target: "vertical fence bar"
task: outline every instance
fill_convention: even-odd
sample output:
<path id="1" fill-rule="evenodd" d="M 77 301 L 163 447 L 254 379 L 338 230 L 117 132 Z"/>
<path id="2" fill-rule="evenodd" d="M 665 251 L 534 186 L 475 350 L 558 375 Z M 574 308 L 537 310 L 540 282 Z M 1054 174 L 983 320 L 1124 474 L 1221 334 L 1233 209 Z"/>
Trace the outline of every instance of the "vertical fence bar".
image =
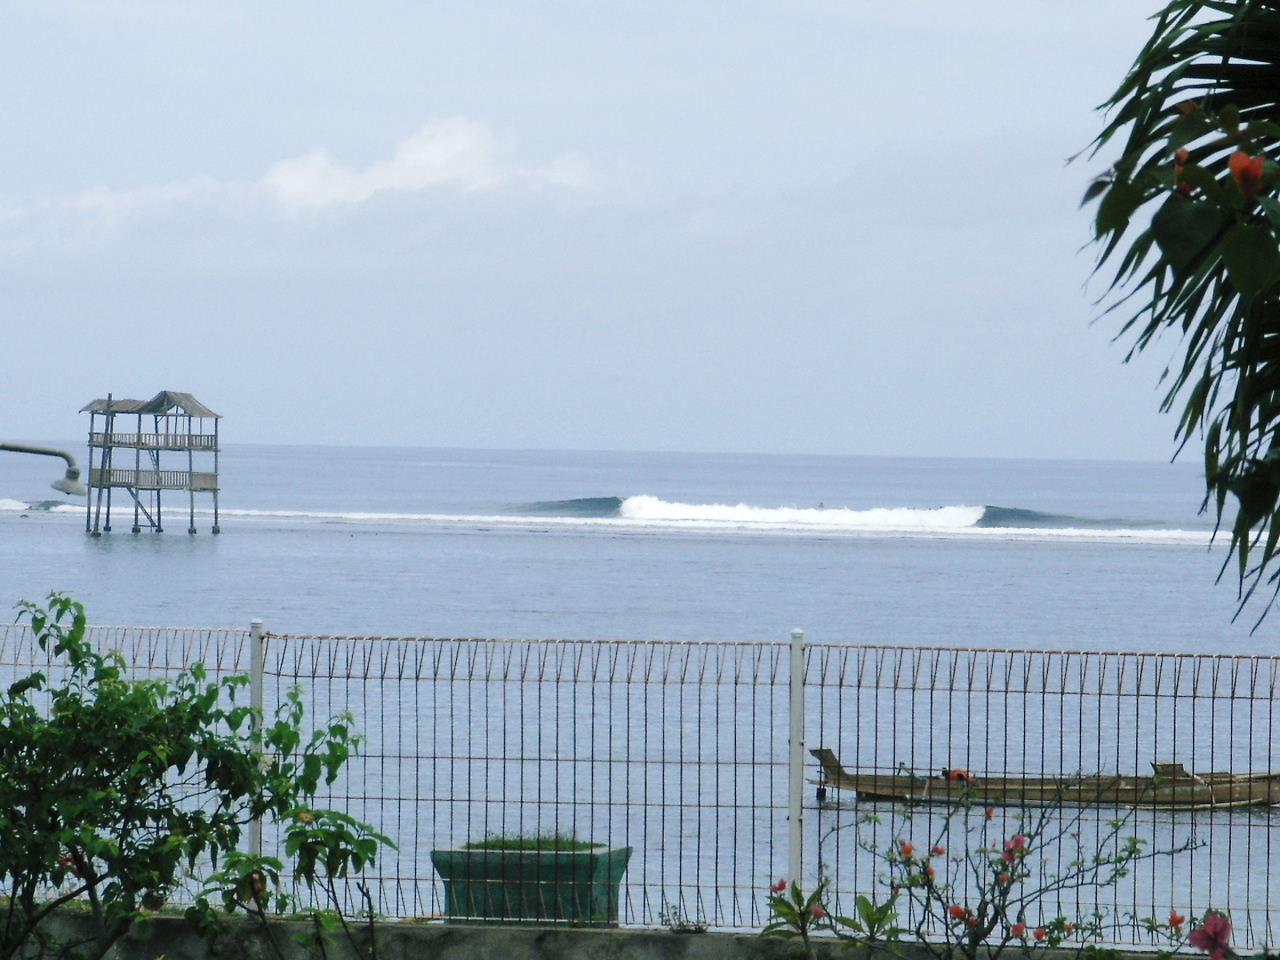
<path id="1" fill-rule="evenodd" d="M 803 825 L 804 759 L 804 630 L 792 629 L 790 646 L 789 747 L 788 803 L 789 845 L 788 853 L 791 879 L 798 884 L 802 882 L 803 859 L 802 852 Z"/>
<path id="2" fill-rule="evenodd" d="M 263 620 L 254 618 L 250 624 L 250 701 L 254 714 L 255 733 L 261 734 L 263 728 L 262 714 L 264 699 L 265 649 Z M 262 823 L 260 817 L 256 817 L 249 823 L 248 834 L 248 846 L 250 855 L 258 856 L 262 855 Z"/>

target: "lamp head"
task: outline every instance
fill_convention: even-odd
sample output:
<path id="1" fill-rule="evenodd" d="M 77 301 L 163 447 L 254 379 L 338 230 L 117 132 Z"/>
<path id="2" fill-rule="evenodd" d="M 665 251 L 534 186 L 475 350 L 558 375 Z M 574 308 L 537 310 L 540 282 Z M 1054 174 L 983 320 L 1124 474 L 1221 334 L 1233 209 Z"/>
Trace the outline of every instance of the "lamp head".
<path id="1" fill-rule="evenodd" d="M 79 481 L 80 471 L 75 467 L 68 467 L 64 478 L 51 482 L 51 488 L 68 495 L 87 496 L 89 490 Z"/>

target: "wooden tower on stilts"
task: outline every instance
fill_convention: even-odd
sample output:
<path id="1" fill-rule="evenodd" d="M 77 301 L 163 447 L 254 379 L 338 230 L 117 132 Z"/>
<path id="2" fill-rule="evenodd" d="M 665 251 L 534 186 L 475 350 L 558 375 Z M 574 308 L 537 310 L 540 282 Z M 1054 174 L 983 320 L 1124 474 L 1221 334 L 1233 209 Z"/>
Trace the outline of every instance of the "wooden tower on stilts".
<path id="1" fill-rule="evenodd" d="M 211 493 L 213 518 L 211 533 L 220 534 L 218 511 L 219 415 L 187 393 L 162 391 L 149 401 L 107 398 L 94 400 L 80 410 L 90 414 L 86 532 L 95 536 L 111 531 L 112 491 L 119 490 L 130 496 L 133 518 L 131 533 L 139 533 L 144 526 L 158 533 L 163 532 L 162 491 L 186 491 L 189 534 L 195 534 L 195 494 Z"/>

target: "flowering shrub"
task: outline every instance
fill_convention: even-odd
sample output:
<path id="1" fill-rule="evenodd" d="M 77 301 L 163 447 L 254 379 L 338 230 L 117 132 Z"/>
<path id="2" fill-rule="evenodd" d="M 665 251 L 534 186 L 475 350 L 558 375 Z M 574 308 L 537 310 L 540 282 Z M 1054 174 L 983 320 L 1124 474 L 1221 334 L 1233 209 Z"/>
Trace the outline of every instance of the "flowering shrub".
<path id="1" fill-rule="evenodd" d="M 1177 413 L 1177 450 L 1199 436 L 1204 452 L 1205 503 L 1230 530 L 1242 608 L 1259 586 L 1272 586 L 1271 601 L 1280 596 L 1280 478 L 1274 466 L 1280 455 L 1280 410 L 1274 401 L 1277 360 L 1268 348 L 1280 299 L 1280 169 L 1273 159 L 1280 154 L 1280 46 L 1273 41 L 1280 24 L 1280 12 L 1270 3 L 1169 0 L 1152 16 L 1153 32 L 1123 82 L 1104 106 L 1108 118 L 1093 147 L 1115 149 L 1114 164 L 1088 190 L 1085 201 L 1097 201 L 1094 235 L 1102 264 L 1113 266 L 1107 312 L 1117 311 L 1133 356 L 1157 345 L 1165 367 L 1162 409 Z M 1172 358 L 1164 356 L 1167 336 L 1180 345 Z"/>
<path id="2" fill-rule="evenodd" d="M 1019 953 L 1074 944 L 1081 948 L 1104 937 L 1108 918 L 1099 910 L 1084 916 L 1066 916 L 1055 906 L 1064 892 L 1070 902 L 1080 903 L 1083 889 L 1110 887 L 1123 880 L 1137 861 L 1190 849 L 1191 841 L 1169 850 L 1149 851 L 1144 841 L 1127 833 L 1128 815 L 1095 825 L 1087 808 L 1051 802 L 1035 808 L 1012 809 L 1010 818 L 996 818 L 994 809 L 962 802 L 924 814 L 905 814 L 886 836 L 886 825 L 874 814 L 865 814 L 853 824 L 857 847 L 876 856 L 881 865 L 880 882 L 903 901 L 902 911 L 916 940 L 939 960 L 996 958 L 1008 948 Z M 930 831 L 923 836 L 912 828 Z"/>
<path id="3" fill-rule="evenodd" d="M 284 865 L 279 859 L 239 852 L 243 829 L 256 817 L 281 826 L 298 881 L 331 892 L 333 878 L 359 872 L 389 840 L 347 815 L 311 807 L 319 787 L 334 780 L 359 741 L 342 717 L 304 738 L 301 694 L 292 692 L 268 723 L 235 697 L 249 680 L 238 676 L 211 683 L 198 663 L 171 680 L 128 680 L 120 657 L 97 652 L 87 640 L 84 607 L 64 596 L 51 593 L 47 607 L 20 603 L 20 616 L 29 619 L 37 644 L 64 673 L 59 683 L 38 671 L 11 684 L 0 707 L 0 878 L 8 895 L 0 931 L 0 960 L 51 954 L 91 960 L 107 953 L 145 911 L 161 906 L 182 878 L 205 885 L 188 917 L 208 931 L 216 926 L 215 902 L 230 910 L 284 910 L 290 903 L 277 884 Z M 72 945 L 50 943 L 40 925 L 55 909 L 74 900 L 85 904 L 93 932 L 87 941 Z"/>

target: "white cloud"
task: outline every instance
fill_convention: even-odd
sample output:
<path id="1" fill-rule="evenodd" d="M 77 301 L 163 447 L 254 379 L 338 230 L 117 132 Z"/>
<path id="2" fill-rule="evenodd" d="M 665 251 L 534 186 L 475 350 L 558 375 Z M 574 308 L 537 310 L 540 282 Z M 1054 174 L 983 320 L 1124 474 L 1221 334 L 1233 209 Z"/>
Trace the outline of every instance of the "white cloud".
<path id="1" fill-rule="evenodd" d="M 383 191 L 416 191 L 452 184 L 467 192 L 490 190 L 517 180 L 548 183 L 560 186 L 577 186 L 589 179 L 584 160 L 574 157 L 562 157 L 543 168 L 523 168 L 507 162 L 506 157 L 515 149 L 511 138 L 498 138 L 486 125 L 463 118 L 448 118 L 430 122 L 413 135 L 399 143 L 391 158 L 358 170 L 335 162 L 326 150 L 318 149 L 297 158 L 280 161 L 271 167 L 262 181 L 283 205 L 294 210 L 323 208 L 339 204 L 358 204 Z"/>
<path id="2" fill-rule="evenodd" d="M 496 136 L 486 125 L 460 117 L 431 121 L 396 146 L 390 157 L 360 168 L 344 165 L 323 149 L 272 164 L 262 178 L 251 181 L 229 181 L 207 177 L 125 188 L 97 186 L 69 194 L 21 198 L 0 196 L 0 261 L 50 262 L 62 255 L 81 256 L 146 246 L 168 236 L 188 247 L 230 237 L 229 249 L 269 245 L 295 227 L 297 217 L 335 207 L 355 207 L 382 193 L 437 191 L 445 203 L 473 193 L 503 189 L 512 194 L 545 188 L 562 193 L 593 185 L 593 173 L 586 159 L 568 152 L 543 165 L 522 165 L 517 161 L 514 136 Z M 518 206 L 522 197 L 510 198 Z"/>

